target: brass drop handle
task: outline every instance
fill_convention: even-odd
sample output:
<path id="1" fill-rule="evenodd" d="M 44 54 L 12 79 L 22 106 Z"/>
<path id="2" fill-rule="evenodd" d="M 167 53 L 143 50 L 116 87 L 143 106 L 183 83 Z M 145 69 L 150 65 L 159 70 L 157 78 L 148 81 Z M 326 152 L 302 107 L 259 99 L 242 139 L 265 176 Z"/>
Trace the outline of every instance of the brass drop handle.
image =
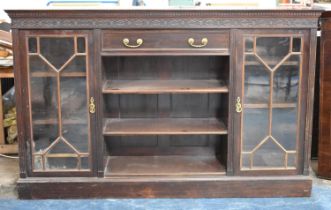
<path id="1" fill-rule="evenodd" d="M 188 40 L 188 44 L 192 47 L 197 48 L 201 48 L 205 47 L 208 43 L 208 39 L 206 38 L 202 38 L 201 40 L 201 44 L 194 44 L 195 41 L 194 38 L 189 38 Z"/>
<path id="2" fill-rule="evenodd" d="M 132 45 L 128 44 L 130 43 L 130 40 L 128 38 L 124 38 L 122 42 L 125 47 L 132 48 L 136 48 L 140 47 L 143 43 L 143 39 L 139 38 L 136 40 L 136 45 Z"/>
<path id="3" fill-rule="evenodd" d="M 95 101 L 93 97 L 91 97 L 89 103 L 89 111 L 91 114 L 95 113 L 96 109 L 95 102 L 94 104 Z"/>
<path id="4" fill-rule="evenodd" d="M 241 113 L 242 111 L 242 107 L 240 97 L 237 97 L 236 104 L 236 111 L 237 113 Z"/>

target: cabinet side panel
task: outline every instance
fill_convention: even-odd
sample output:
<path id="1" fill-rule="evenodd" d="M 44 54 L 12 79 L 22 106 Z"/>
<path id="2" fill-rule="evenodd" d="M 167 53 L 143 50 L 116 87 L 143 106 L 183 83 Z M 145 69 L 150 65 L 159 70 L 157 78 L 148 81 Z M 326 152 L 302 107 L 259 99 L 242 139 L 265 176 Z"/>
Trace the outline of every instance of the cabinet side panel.
<path id="1" fill-rule="evenodd" d="M 331 59 L 330 60 L 331 52 L 331 31 L 323 31 L 321 39 L 320 76 L 320 95 L 319 126 L 319 132 L 318 165 L 318 175 L 322 177 L 331 178 L 331 167 L 330 163 L 331 155 L 331 102 Z"/>

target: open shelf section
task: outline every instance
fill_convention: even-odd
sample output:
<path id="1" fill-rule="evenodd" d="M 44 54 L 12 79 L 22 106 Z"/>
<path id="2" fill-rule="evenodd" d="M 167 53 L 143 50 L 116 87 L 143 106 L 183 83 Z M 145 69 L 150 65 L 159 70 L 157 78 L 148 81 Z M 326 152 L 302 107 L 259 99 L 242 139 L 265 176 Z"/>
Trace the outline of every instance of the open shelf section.
<path id="1" fill-rule="evenodd" d="M 107 80 L 103 87 L 103 93 L 118 94 L 130 94 L 134 93 L 147 94 L 174 93 L 228 93 L 228 88 L 225 83 L 219 80 Z"/>
<path id="2" fill-rule="evenodd" d="M 109 118 L 105 120 L 104 130 L 103 128 L 103 134 L 107 136 L 118 135 L 192 135 L 209 134 L 222 135 L 227 134 L 227 130 L 223 122 L 215 118 L 152 118 L 123 119 L 113 118 Z"/>
<path id="3" fill-rule="evenodd" d="M 107 162 L 104 174 L 105 178 L 109 177 L 124 176 L 149 176 L 147 175 L 154 176 L 171 175 L 175 176 L 186 175 L 225 175 L 225 168 L 217 159 L 215 155 L 202 156 L 200 155 L 189 156 L 181 155 L 171 155 L 169 156 L 108 156 Z"/>

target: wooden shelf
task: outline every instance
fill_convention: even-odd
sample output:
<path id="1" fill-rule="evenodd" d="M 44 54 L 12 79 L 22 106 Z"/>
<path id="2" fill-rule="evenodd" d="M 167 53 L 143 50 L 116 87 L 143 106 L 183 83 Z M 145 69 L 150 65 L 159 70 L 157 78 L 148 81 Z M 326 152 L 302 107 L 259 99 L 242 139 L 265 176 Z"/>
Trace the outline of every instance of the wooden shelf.
<path id="1" fill-rule="evenodd" d="M 42 71 L 38 72 L 33 72 L 30 74 L 32 78 L 33 77 L 56 77 L 57 75 L 57 73 L 55 72 L 45 72 Z M 86 77 L 86 72 L 61 72 L 60 75 L 60 77 Z"/>
<path id="2" fill-rule="evenodd" d="M 177 175 L 175 176 L 184 175 L 202 175 L 206 174 L 211 175 L 225 175 L 225 167 L 217 160 L 216 156 L 212 155 L 205 156 L 197 155 L 192 156 L 178 155 L 171 155 L 169 156 L 109 156 L 106 165 L 104 174 L 105 178 L 109 177 L 120 176 L 148 176 Z"/>
<path id="3" fill-rule="evenodd" d="M 103 93 L 120 94 L 128 94 L 133 93 L 148 94 L 173 93 L 226 93 L 229 91 L 227 86 L 222 81 L 218 80 L 107 80 L 103 86 Z"/>
<path id="4" fill-rule="evenodd" d="M 225 127 L 224 123 L 215 118 L 158 118 L 154 119 L 148 118 L 126 119 L 110 118 L 105 120 L 105 124 L 103 130 L 103 134 L 107 136 L 122 135 L 197 135 L 202 134 L 206 135 L 210 134 L 221 135 L 227 134 L 227 130 Z"/>

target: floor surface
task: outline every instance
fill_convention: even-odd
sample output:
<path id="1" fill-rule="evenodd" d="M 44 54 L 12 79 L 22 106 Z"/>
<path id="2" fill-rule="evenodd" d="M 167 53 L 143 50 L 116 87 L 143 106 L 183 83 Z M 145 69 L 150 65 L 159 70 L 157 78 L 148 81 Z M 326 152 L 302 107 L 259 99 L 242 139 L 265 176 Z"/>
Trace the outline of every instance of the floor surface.
<path id="1" fill-rule="evenodd" d="M 318 179 L 314 175 L 312 171 L 313 185 L 312 196 L 308 198 L 257 198 L 209 199 L 97 199 L 75 200 L 17 200 L 15 190 L 15 181 L 18 176 L 18 160 L 0 158 L 0 210 L 74 210 L 78 209 L 87 210 L 160 210 L 270 210 L 331 210 L 331 181 Z M 313 162 L 313 168 L 316 168 L 316 162 Z"/>

